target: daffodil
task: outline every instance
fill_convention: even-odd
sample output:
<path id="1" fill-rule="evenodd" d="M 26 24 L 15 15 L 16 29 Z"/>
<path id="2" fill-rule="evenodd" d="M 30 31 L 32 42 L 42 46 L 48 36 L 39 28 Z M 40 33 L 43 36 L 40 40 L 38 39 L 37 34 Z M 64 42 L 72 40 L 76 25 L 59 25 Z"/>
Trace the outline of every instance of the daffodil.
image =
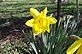
<path id="1" fill-rule="evenodd" d="M 36 10 L 37 9 L 31 8 L 30 9 L 30 13 L 33 17 L 33 18 L 29 20 L 25 23 L 28 27 L 29 26 L 33 28 L 33 32 L 34 36 L 35 36 L 42 33 L 46 31 L 49 32 L 50 32 L 50 27 L 49 29 L 50 24 L 54 24 L 58 21 L 53 17 L 52 18 L 52 14 L 51 16 L 46 16 L 46 15 L 48 11 L 46 7 L 42 12 L 41 10 L 41 13 Z"/>
<path id="2" fill-rule="evenodd" d="M 78 54 L 82 54 L 82 38 L 78 37 L 77 36 L 78 41 L 77 39 L 69 48 L 68 47 L 67 54 L 76 54 L 74 53 Z"/>

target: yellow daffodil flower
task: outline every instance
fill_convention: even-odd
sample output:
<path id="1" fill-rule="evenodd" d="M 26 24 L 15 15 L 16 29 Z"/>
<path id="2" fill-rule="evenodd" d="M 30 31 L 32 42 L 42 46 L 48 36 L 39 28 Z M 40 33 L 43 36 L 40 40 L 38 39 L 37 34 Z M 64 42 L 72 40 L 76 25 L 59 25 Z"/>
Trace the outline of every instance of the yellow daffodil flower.
<path id="1" fill-rule="evenodd" d="M 46 16 L 46 15 L 48 11 L 46 7 L 43 11 L 42 10 L 40 14 L 36 9 L 32 8 L 30 8 L 30 13 L 33 17 L 34 18 L 29 20 L 25 23 L 28 27 L 29 26 L 33 28 L 33 32 L 34 36 L 35 36 L 42 33 L 43 32 L 48 31 L 46 32 L 50 32 L 50 27 L 49 29 L 50 24 L 54 24 L 58 21 L 53 17 L 52 18 L 52 14 L 51 16 Z"/>
<path id="2" fill-rule="evenodd" d="M 76 52 L 76 54 L 82 54 L 82 38 L 79 37 L 77 37 L 78 40 L 75 41 L 68 49 L 67 51 L 67 54 L 75 54 L 75 52 Z M 76 51 L 77 51 L 77 52 Z"/>

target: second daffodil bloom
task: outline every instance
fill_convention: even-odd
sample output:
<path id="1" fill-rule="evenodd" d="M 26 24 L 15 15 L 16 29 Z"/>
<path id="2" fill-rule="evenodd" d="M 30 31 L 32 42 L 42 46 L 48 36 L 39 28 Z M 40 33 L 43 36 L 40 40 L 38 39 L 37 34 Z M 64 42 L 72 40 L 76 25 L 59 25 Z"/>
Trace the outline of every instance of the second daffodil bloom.
<path id="1" fill-rule="evenodd" d="M 78 41 L 77 39 L 69 48 L 68 47 L 67 54 L 76 54 L 74 53 L 78 54 L 82 54 L 82 38 L 78 37 Z M 76 51 L 77 51 L 77 52 L 76 53 Z"/>
<path id="2" fill-rule="evenodd" d="M 25 23 L 28 27 L 29 26 L 33 28 L 33 32 L 34 36 L 35 36 L 42 33 L 42 32 L 46 32 L 44 31 L 50 32 L 50 27 L 49 29 L 50 24 L 55 24 L 57 21 L 54 17 L 50 16 L 46 16 L 46 15 L 48 11 L 46 7 L 43 11 L 40 12 L 42 13 L 39 13 L 36 9 L 32 8 L 30 8 L 30 13 L 33 17 L 34 18 L 29 20 Z"/>

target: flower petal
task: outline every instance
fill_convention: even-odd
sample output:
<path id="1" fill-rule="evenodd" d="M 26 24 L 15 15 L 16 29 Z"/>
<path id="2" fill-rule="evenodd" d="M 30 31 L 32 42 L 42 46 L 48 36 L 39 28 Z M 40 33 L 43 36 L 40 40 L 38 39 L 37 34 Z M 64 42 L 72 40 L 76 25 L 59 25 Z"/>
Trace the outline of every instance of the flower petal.
<path id="1" fill-rule="evenodd" d="M 41 17 L 44 17 L 45 18 L 48 11 L 46 6 L 46 8 L 42 11 L 41 12 Z"/>
<path id="2" fill-rule="evenodd" d="M 81 46 L 81 42 L 82 41 L 78 40 L 76 41 L 68 48 L 67 53 L 68 54 L 72 54 Z"/>
<path id="3" fill-rule="evenodd" d="M 36 36 L 40 34 L 40 33 L 36 31 L 33 29 L 33 35 Z"/>
<path id="4" fill-rule="evenodd" d="M 33 27 L 33 25 L 34 19 L 29 19 L 31 20 L 28 20 L 25 24 L 28 26 Z"/>
<path id="5" fill-rule="evenodd" d="M 82 54 L 82 45 L 81 45 L 76 54 Z M 81 42 L 82 44 L 82 41 Z"/>
<path id="6" fill-rule="evenodd" d="M 40 14 L 36 9 L 32 8 L 30 8 L 30 14 L 35 18 Z"/>
<path id="7" fill-rule="evenodd" d="M 48 16 L 47 18 L 50 24 L 53 24 L 57 22 L 57 21 L 54 17 Z"/>
<path id="8" fill-rule="evenodd" d="M 40 34 L 41 32 L 36 31 L 34 27 L 33 30 L 33 35 L 36 36 Z"/>
<path id="9" fill-rule="evenodd" d="M 50 28 L 49 29 L 48 27 L 47 32 L 50 32 Z"/>
<path id="10" fill-rule="evenodd" d="M 48 33 L 49 31 L 50 33 L 50 28 L 48 24 L 46 29 Z"/>

